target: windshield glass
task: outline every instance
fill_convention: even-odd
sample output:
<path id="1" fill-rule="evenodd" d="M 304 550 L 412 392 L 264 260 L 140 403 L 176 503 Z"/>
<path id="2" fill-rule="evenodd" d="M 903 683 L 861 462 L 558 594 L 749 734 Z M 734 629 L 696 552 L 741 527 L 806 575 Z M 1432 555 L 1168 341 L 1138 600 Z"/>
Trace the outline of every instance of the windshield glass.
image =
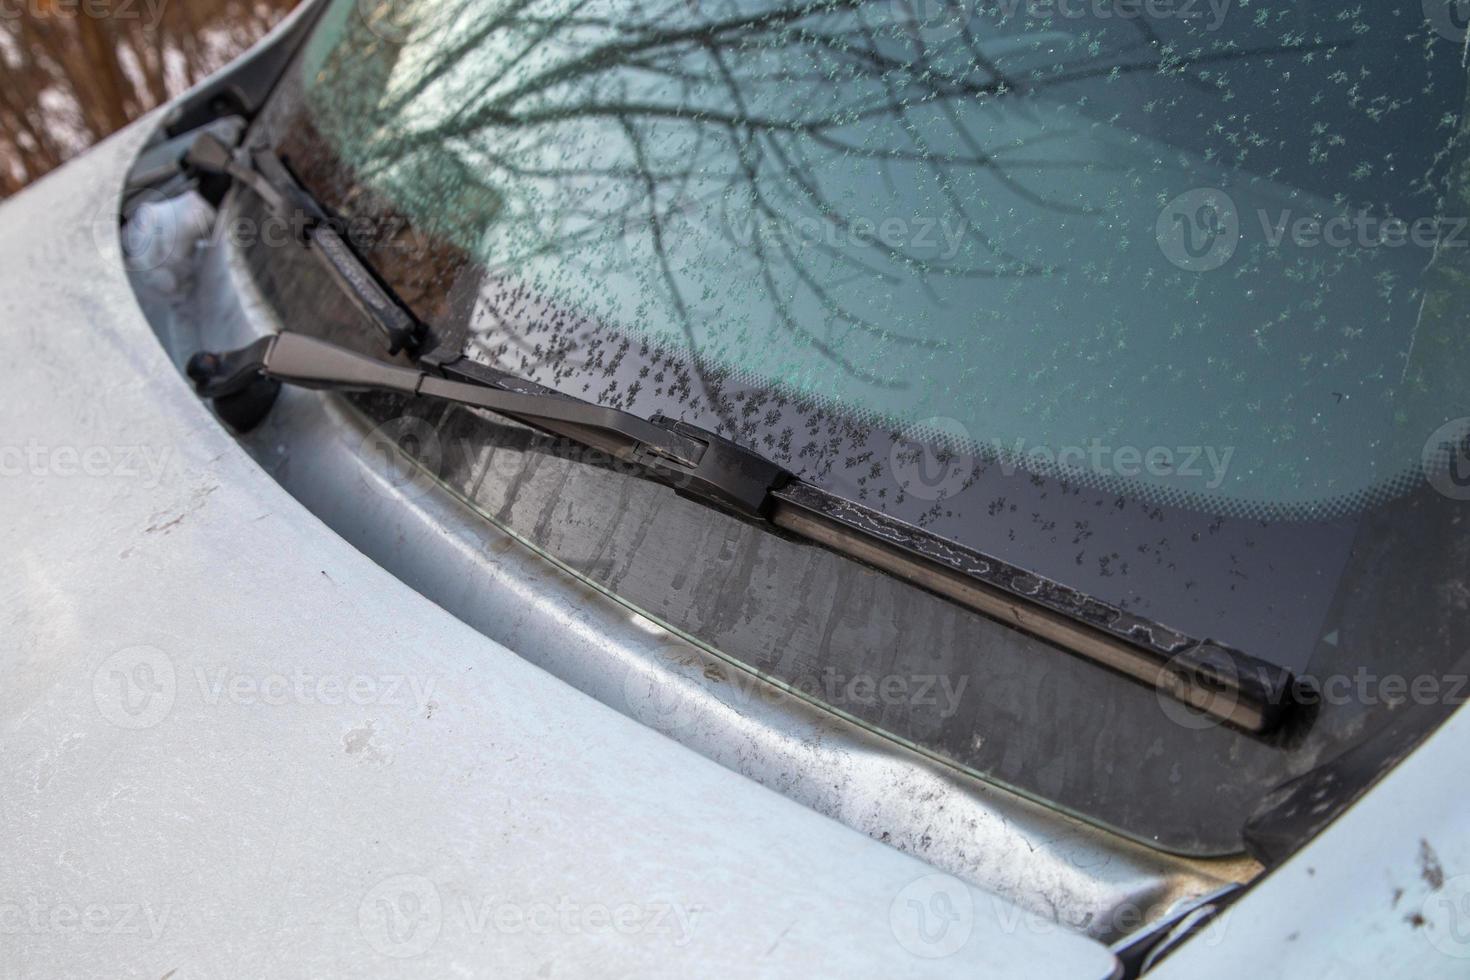
<path id="1" fill-rule="evenodd" d="M 1467 276 L 1464 25 L 1446 15 L 1455 6 L 1001 0 L 969 5 L 873 0 L 805 4 L 530 0 L 504 4 L 347 0 L 332 5 L 254 131 L 345 224 L 351 243 L 432 330 L 437 348 L 604 405 L 683 420 L 746 444 L 811 484 L 1191 636 L 1216 640 L 1320 683 L 1424 674 L 1439 692 L 1460 691 L 1470 545 L 1462 517 L 1470 486 L 1463 288 Z M 1321 704 L 1284 743 L 1182 725 L 1152 690 L 899 578 L 695 504 L 496 418 L 432 405 L 358 402 L 387 431 L 412 433 L 418 466 L 480 514 L 606 592 L 734 662 L 970 771 L 1158 846 L 1196 855 L 1238 853 L 1245 822 L 1272 789 L 1343 751 L 1394 724 L 1405 739 L 1427 729 L 1452 702 L 1358 695 Z M 297 248 L 248 247 L 246 262 L 284 323 L 379 347 Z M 855 701 L 834 678 L 906 677 L 913 692 L 953 691 L 952 703 Z"/>
<path id="2" fill-rule="evenodd" d="M 336 28 L 319 35 L 307 101 L 343 163 L 430 235 L 452 241 L 482 263 L 488 312 L 474 341 L 487 359 L 639 412 L 678 385 L 746 441 L 780 441 L 759 420 L 787 402 L 816 404 L 859 425 L 897 430 L 921 442 L 1162 502 L 1263 519 L 1344 514 L 1405 489 L 1418 475 L 1425 436 L 1461 411 L 1466 345 L 1452 310 L 1469 235 L 1445 180 L 1459 165 L 1458 122 L 1467 87 L 1459 50 L 1415 4 L 1229 3 L 929 3 L 889 0 L 630 3 L 625 0 L 477 3 L 426 0 L 340 6 Z M 613 365 L 630 344 L 656 352 L 621 372 Z"/>

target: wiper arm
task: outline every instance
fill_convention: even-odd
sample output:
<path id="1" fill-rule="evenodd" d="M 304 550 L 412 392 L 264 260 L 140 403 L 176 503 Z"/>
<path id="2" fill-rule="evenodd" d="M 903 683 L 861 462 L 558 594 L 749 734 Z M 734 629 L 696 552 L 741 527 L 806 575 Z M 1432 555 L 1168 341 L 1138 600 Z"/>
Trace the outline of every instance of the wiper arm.
<path id="1" fill-rule="evenodd" d="M 293 332 L 282 332 L 230 353 L 195 353 L 186 368 L 200 395 L 215 400 L 223 416 L 238 429 L 251 428 L 268 410 L 280 383 L 329 390 L 383 391 L 441 400 L 495 412 L 564 435 L 572 431 L 593 437 L 600 448 L 644 468 L 682 494 L 715 504 L 748 518 L 765 518 L 771 506 L 770 492 L 785 483 L 790 475 L 777 465 L 725 439 L 685 423 L 655 416 L 651 421 L 623 411 L 548 392 L 511 391 L 482 382 L 446 378 L 422 370 L 386 363 L 332 343 Z"/>
<path id="2" fill-rule="evenodd" d="M 522 381 L 514 391 L 462 356 L 436 366 L 436 373 L 390 364 L 303 334 L 286 332 L 233 352 L 195 354 L 187 368 L 200 394 L 212 399 L 223 418 L 239 431 L 251 429 L 271 409 L 280 381 L 304 387 L 344 390 L 380 390 L 434 398 L 494 411 L 597 448 L 638 464 L 682 493 L 752 518 L 765 518 L 770 508 L 769 492 L 790 478 L 784 469 L 729 441 L 685 423 L 656 417 L 652 421 L 617 409 L 581 401 Z M 222 178 L 248 188 L 294 229 L 299 243 L 316 254 L 346 296 L 386 337 L 389 353 L 418 353 L 429 333 L 377 278 L 343 238 L 324 208 L 296 181 L 282 161 L 269 150 L 234 151 L 208 131 L 197 137 L 183 156 L 182 169 L 205 181 Z"/>

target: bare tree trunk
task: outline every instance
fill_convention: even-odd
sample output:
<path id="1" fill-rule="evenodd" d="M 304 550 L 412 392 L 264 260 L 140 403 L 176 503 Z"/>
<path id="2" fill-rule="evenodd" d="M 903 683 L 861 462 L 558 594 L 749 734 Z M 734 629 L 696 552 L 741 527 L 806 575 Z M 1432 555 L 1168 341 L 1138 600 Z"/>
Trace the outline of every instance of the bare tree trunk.
<path id="1" fill-rule="evenodd" d="M 76 20 L 82 50 L 91 69 L 91 77 L 74 79 L 77 90 L 90 89 L 90 102 L 108 134 L 122 128 L 130 121 L 129 92 L 131 88 L 118 61 L 116 40 L 107 24 L 99 18 L 83 15 Z"/>
<path id="2" fill-rule="evenodd" d="M 247 47 L 291 8 L 297 0 L 177 0 L 166 5 L 158 23 L 146 23 L 137 16 L 139 4 L 116 8 L 113 16 L 100 16 L 95 5 L 51 5 L 45 13 L 0 19 L 0 84 L 0 199 L 64 162 L 69 156 L 112 132 L 222 66 L 216 38 L 226 40 L 225 58 Z M 137 65 L 136 78 L 123 65 Z M 206 31 L 211 44 L 199 43 Z"/>

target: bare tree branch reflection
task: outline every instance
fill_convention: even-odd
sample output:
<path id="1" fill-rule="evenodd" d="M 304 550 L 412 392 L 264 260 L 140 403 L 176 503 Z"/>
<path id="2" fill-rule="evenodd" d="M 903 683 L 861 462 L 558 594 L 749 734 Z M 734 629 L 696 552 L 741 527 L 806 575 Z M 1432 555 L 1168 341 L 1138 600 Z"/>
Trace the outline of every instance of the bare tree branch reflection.
<path id="1" fill-rule="evenodd" d="M 498 202 L 482 227 L 494 240 L 462 243 L 483 261 L 487 281 L 514 280 L 542 258 L 585 275 L 563 289 L 587 291 L 614 274 L 657 288 L 692 357 L 701 387 L 732 434 L 746 428 L 720 394 L 720 370 L 702 354 L 701 328 L 709 321 L 690 262 L 717 261 L 749 278 L 752 301 L 780 332 L 821 355 L 835 370 L 866 385 L 891 389 L 911 384 L 901 371 L 854 358 L 844 338 L 863 336 L 894 350 L 943 351 L 947 341 L 898 329 L 873 316 L 854 284 L 903 286 L 938 306 L 937 283 L 950 279 L 1017 280 L 1058 275 L 1067 256 L 1016 249 L 996 233 L 997 215 L 981 186 L 1003 190 L 1020 206 L 1059 216 L 1096 216 L 1103 204 L 1068 186 L 1067 175 L 1106 171 L 1107 164 L 1049 152 L 1070 142 L 1065 127 L 1034 125 L 1024 138 L 996 121 L 1026 119 L 1047 96 L 1086 106 L 1086 89 L 1140 73 L 1172 74 L 1205 91 L 1218 82 L 1215 66 L 1255 59 L 1305 58 L 1351 44 L 1350 39 L 1305 38 L 1299 43 L 1250 48 L 1200 35 L 1168 38 L 1142 18 L 1123 20 L 1111 30 L 1061 34 L 989 9 L 947 8 L 939 28 L 922 22 L 898 0 L 735 0 L 621 4 L 615 14 L 606 2 L 509 0 L 495 5 L 395 0 L 392 13 L 411 26 L 405 43 L 389 42 L 358 24 L 319 77 L 315 98 L 354 101 L 354 111 L 333 110 L 330 134 L 366 186 L 410 184 L 402 178 L 452 155 L 462 160 L 476 200 Z M 900 209 L 928 208 L 963 230 L 954 254 L 862 234 L 865 202 L 834 173 L 858 166 L 882 176 Z M 585 333 L 560 356 L 589 358 L 601 353 Z M 525 342 L 498 335 L 483 339 L 505 351 Z M 806 239 L 792 231 L 805 222 L 826 232 Z M 500 325 L 518 319 L 499 309 L 487 320 Z M 703 258 L 681 246 L 698 235 Z"/>

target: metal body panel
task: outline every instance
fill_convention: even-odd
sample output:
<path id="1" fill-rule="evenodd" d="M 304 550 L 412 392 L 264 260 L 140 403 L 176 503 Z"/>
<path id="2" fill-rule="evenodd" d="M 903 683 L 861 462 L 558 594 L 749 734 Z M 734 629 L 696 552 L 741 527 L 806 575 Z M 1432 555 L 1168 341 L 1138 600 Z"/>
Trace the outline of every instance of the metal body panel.
<path id="1" fill-rule="evenodd" d="M 1115 962 L 1102 946 L 1057 929 L 1043 936 L 1017 926 L 1012 905 L 966 886 L 936 885 L 932 868 L 808 810 L 605 708 L 436 608 L 339 538 L 264 475 L 198 402 L 158 346 L 125 279 L 111 222 L 127 162 L 142 144 L 146 123 L 124 133 L 0 208 L 0 340 L 6 360 L 7 477 L 0 481 L 5 552 L 0 593 L 8 681 L 0 687 L 5 765 L 1 771 L 3 976 L 75 975 L 194 976 L 720 974 L 753 969 L 772 975 L 919 973 L 1107 977 Z M 929 958 L 900 919 L 942 892 L 944 907 L 966 909 L 964 942 L 943 958 Z"/>
<path id="2" fill-rule="evenodd" d="M 1464 815 L 1470 811 L 1470 789 L 1461 776 L 1470 732 L 1470 715 L 1461 710 L 1331 826 L 1148 975 L 1163 980 L 1238 977 L 1346 978 L 1424 980 L 1470 976 L 1470 840 Z"/>

